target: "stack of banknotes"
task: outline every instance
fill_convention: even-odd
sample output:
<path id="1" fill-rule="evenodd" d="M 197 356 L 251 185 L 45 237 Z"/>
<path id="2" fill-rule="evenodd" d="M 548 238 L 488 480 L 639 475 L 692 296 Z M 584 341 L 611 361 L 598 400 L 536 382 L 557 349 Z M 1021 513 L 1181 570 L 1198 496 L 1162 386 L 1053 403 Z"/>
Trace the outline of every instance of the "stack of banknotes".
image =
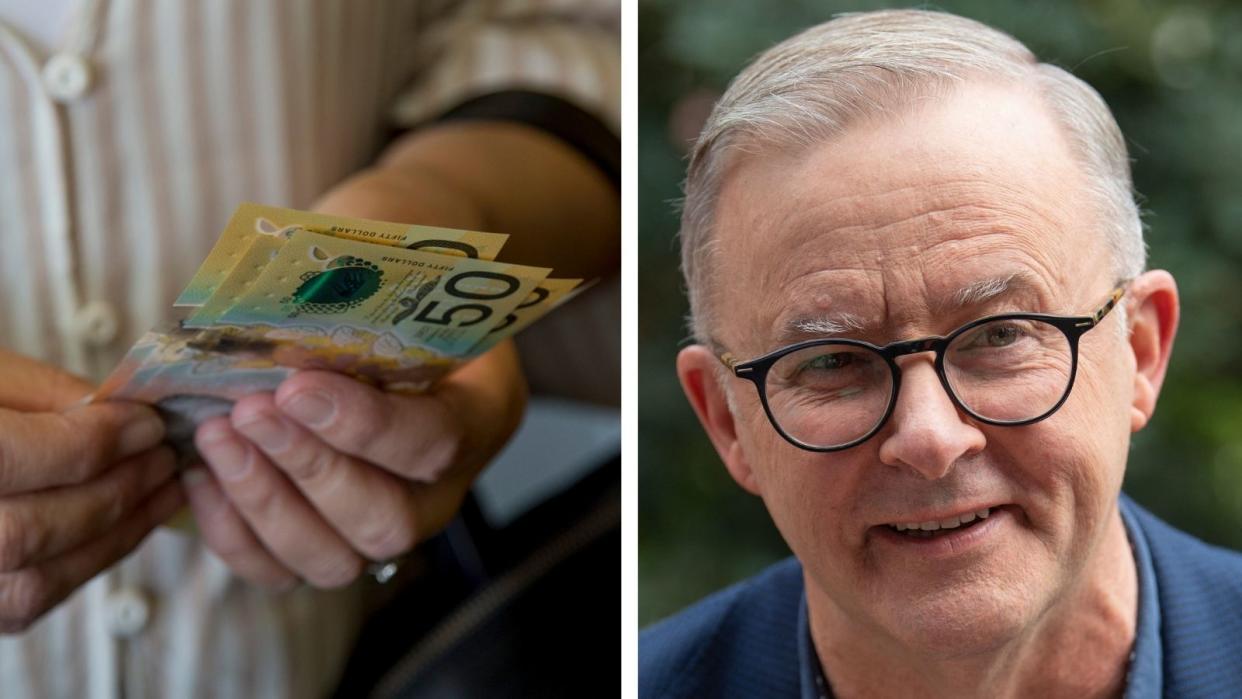
<path id="1" fill-rule="evenodd" d="M 134 400 L 156 406 L 168 420 L 170 437 L 184 454 L 191 454 L 193 428 L 202 421 L 227 412 L 235 400 L 252 393 L 272 390 L 297 369 L 324 369 L 346 374 L 388 391 L 423 393 L 445 374 L 534 322 L 585 288 L 578 279 L 549 279 L 550 269 L 495 261 L 507 235 L 339 217 L 247 203 L 237 209 L 217 243 L 173 306 L 172 319 L 141 337 L 91 400 Z"/>

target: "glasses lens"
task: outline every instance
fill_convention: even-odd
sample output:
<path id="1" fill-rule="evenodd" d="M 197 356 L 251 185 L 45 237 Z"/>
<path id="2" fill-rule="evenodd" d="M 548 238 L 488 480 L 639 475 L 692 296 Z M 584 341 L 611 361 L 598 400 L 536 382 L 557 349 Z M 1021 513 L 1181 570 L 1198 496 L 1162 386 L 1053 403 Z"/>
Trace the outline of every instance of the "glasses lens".
<path id="1" fill-rule="evenodd" d="M 785 355 L 770 368 L 765 387 L 769 407 L 775 420 L 786 434 L 809 446 L 825 448 L 847 444 L 869 433 L 883 417 L 888 407 L 892 385 L 892 374 L 883 357 L 869 349 L 845 344 L 829 343 L 804 349 Z"/>
<path id="2" fill-rule="evenodd" d="M 980 417 L 1001 422 L 1020 422 L 1044 415 L 1060 401 L 1068 389 L 1072 370 L 1073 356 L 1067 336 L 1055 326 L 1038 320 L 1013 319 L 993 321 L 968 330 L 954 338 L 946 350 L 944 359 L 945 375 L 959 401 Z"/>

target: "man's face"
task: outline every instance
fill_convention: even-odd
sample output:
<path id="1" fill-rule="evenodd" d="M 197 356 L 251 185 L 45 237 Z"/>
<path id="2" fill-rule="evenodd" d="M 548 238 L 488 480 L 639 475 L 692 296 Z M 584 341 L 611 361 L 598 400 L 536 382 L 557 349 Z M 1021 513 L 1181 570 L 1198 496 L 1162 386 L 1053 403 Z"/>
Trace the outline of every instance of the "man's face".
<path id="1" fill-rule="evenodd" d="M 716 218 L 720 246 L 713 273 L 716 339 L 743 360 L 814 335 L 790 329 L 847 314 L 863 327 L 838 334 L 880 343 L 946 333 L 975 318 L 1013 310 L 1084 316 L 1097 308 L 1114 285 L 1097 207 L 1060 131 L 1038 98 L 1013 88 L 974 84 L 884 122 L 856 126 L 841 138 L 795 154 L 748 157 L 726 177 Z M 780 531 L 806 568 L 812 615 L 831 614 L 897 642 L 948 655 L 991 649 L 1028 629 L 1070 589 L 1102 538 L 1120 488 L 1129 440 L 1134 364 L 1113 314 L 1080 341 L 1078 377 L 1066 404 L 1049 419 L 1024 427 L 984 426 L 956 410 L 935 375 L 930 352 L 900 358 L 903 378 L 893 415 L 882 431 L 860 446 L 836 453 L 805 452 L 784 441 L 769 424 L 751 385 L 730 376 L 737 444 L 725 457 L 736 478 L 762 497 Z M 896 533 L 889 525 L 939 520 L 989 507 L 988 520 L 929 540 Z M 1010 290 L 979 303 L 957 304 L 960 291 L 990 280 L 1011 279 Z"/>

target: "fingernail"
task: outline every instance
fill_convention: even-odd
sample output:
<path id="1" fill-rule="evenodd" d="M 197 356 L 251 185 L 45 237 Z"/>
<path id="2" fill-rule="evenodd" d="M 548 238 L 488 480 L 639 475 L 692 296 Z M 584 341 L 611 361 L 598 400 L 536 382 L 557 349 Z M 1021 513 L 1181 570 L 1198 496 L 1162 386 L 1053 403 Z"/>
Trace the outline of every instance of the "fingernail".
<path id="1" fill-rule="evenodd" d="M 201 467 L 193 467 L 181 473 L 180 477 L 183 487 L 188 490 L 196 487 L 200 485 L 208 479 L 208 474 L 205 468 Z"/>
<path id="2" fill-rule="evenodd" d="M 284 411 L 302 423 L 314 428 L 326 426 L 335 413 L 335 407 L 330 397 L 320 391 L 308 391 L 295 394 L 282 405 Z"/>
<path id="3" fill-rule="evenodd" d="M 209 464 L 218 477 L 229 481 L 239 479 L 248 473 L 251 460 L 249 450 L 231 435 L 227 435 L 205 444 Z"/>
<path id="4" fill-rule="evenodd" d="M 146 415 L 122 428 L 118 441 L 118 449 L 122 457 L 132 456 L 157 446 L 164 437 L 165 427 L 161 419 L 154 415 Z"/>
<path id="5" fill-rule="evenodd" d="M 269 452 L 276 452 L 283 451 L 289 444 L 291 440 L 291 432 L 287 424 L 281 419 L 265 415 L 261 415 L 248 421 L 236 425 L 237 429 L 261 448 Z"/>

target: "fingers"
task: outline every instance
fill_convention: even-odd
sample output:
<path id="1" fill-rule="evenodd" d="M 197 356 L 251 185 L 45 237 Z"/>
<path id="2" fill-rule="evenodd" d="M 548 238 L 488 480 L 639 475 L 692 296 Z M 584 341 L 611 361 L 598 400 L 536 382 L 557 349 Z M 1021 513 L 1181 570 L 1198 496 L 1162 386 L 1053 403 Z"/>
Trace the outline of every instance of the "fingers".
<path id="1" fill-rule="evenodd" d="M 0 409 L 0 478 L 0 495 L 8 495 L 85 482 L 118 461 L 155 447 L 164 437 L 164 423 L 151 408 L 137 404 L 118 402 L 84 406 L 61 413 L 25 413 Z"/>
<path id="2" fill-rule="evenodd" d="M 179 483 L 167 482 L 115 527 L 87 544 L 37 565 L 14 572 L 0 574 L 0 633 L 14 633 L 22 631 L 84 583 L 122 558 L 135 548 L 151 530 L 172 516 L 185 502 Z"/>
<path id="3" fill-rule="evenodd" d="M 226 417 L 207 421 L 198 428 L 195 443 L 223 492 L 257 537 L 279 562 L 316 587 L 332 588 L 348 584 L 362 572 L 363 561 L 341 537 L 307 502 L 303 497 L 261 452 L 235 431 Z"/>
<path id="4" fill-rule="evenodd" d="M 503 342 L 446 377 L 437 387 L 433 395 L 449 406 L 449 411 L 459 419 L 467 436 L 464 452 L 458 457 L 463 469 L 477 471 L 495 455 L 507 442 L 520 423 L 527 399 L 527 388 L 516 348 L 511 339 Z"/>
<path id="5" fill-rule="evenodd" d="M 233 508 L 215 478 L 204 467 L 196 467 L 183 474 L 182 481 L 200 532 L 207 546 L 236 574 L 252 583 L 272 589 L 287 589 L 298 582 L 297 576 L 273 557 L 256 538 L 237 510 Z"/>
<path id="6" fill-rule="evenodd" d="M 322 588 L 346 583 L 360 572 L 361 556 L 375 560 L 397 556 L 443 527 L 457 512 L 479 467 L 501 447 L 518 424 L 525 399 L 525 384 L 511 343 L 503 343 L 447 379 L 434 395 L 412 397 L 387 394 L 342 375 L 303 370 L 281 384 L 275 395 L 259 394 L 236 402 L 230 420 L 219 419 L 200 426 L 195 440 L 215 478 L 203 487 L 201 510 L 214 512 L 209 545 L 245 577 L 256 580 L 280 580 L 285 569 Z"/>
<path id="7" fill-rule="evenodd" d="M 340 451 L 412 480 L 432 481 L 454 464 L 463 438 L 462 424 L 447 403 L 432 396 L 404 396 L 388 394 L 342 375 L 317 371 L 301 371 L 283 383 L 275 393 L 275 402 L 286 415 L 309 430 L 325 443 Z"/>
<path id="8" fill-rule="evenodd" d="M 85 380 L 50 365 L 16 353 L 0 350 L 0 362 L 3 366 L 3 376 L 0 382 L 0 406 L 14 410 L 26 412 L 53 412 L 68 408 L 93 391 L 93 386 Z"/>
<path id="9" fill-rule="evenodd" d="M 0 573 L 10 572 L 31 566 L 70 550 L 109 531 L 157 489 L 171 480 L 175 466 L 175 457 L 170 449 L 162 447 L 125 461 L 85 484 L 51 489 L 0 499 Z"/>
<path id="10" fill-rule="evenodd" d="M 232 425 L 263 451 L 273 465 L 280 469 L 326 520 L 356 550 L 371 560 L 383 560 L 408 552 L 422 536 L 417 526 L 408 484 L 400 478 L 345 454 L 322 441 L 309 431 L 286 417 L 276 406 L 270 394 L 257 394 L 238 401 L 232 413 Z"/>

